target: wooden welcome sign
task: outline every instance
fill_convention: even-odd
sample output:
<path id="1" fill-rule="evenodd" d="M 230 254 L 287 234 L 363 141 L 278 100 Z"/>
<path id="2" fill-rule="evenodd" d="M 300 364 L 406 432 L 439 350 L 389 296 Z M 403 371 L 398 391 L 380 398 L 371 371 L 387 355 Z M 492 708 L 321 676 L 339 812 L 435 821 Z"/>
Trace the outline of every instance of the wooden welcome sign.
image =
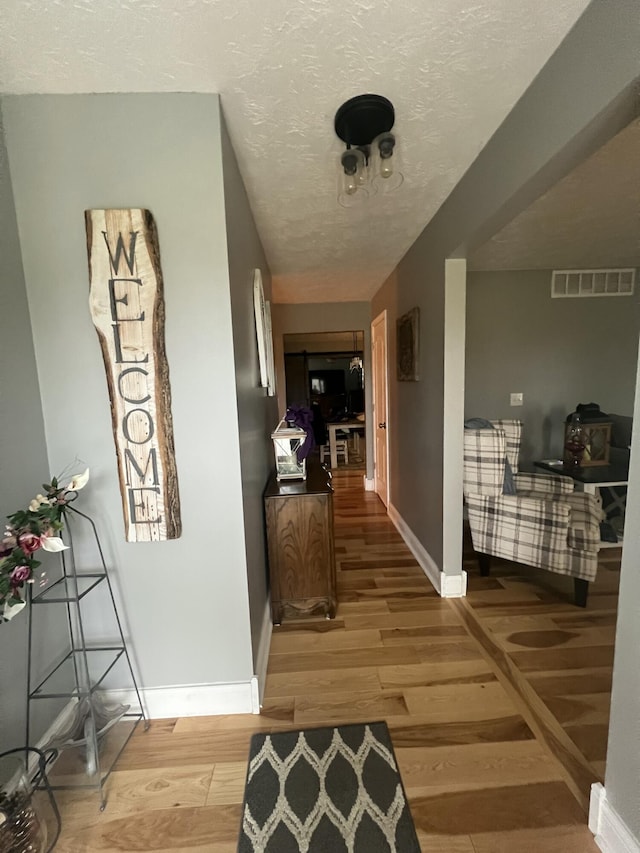
<path id="1" fill-rule="evenodd" d="M 151 212 L 143 209 L 112 209 L 85 211 L 90 283 L 90 309 L 102 349 L 109 391 L 127 541 L 152 541 L 178 538 L 181 533 L 180 508 L 174 450 L 169 373 L 165 350 L 163 285 L 156 228 Z"/>

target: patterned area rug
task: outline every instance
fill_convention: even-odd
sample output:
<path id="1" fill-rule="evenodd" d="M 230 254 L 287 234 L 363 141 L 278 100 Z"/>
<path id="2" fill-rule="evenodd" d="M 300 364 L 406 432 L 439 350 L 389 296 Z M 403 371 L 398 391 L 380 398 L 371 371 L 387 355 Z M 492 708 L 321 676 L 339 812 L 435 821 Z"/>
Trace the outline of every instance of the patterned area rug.
<path id="1" fill-rule="evenodd" d="M 421 853 L 397 767 L 386 722 L 377 722 L 252 736 L 238 853 L 356 853 Z"/>

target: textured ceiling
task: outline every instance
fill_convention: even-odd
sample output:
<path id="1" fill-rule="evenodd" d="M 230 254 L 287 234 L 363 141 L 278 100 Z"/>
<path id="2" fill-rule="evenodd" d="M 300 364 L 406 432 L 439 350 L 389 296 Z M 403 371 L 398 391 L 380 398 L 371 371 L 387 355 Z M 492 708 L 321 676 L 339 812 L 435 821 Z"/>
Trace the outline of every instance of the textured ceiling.
<path id="1" fill-rule="evenodd" d="M 640 120 L 636 120 L 529 207 L 473 254 L 469 261 L 469 267 L 476 270 L 629 267 L 640 267 Z"/>
<path id="2" fill-rule="evenodd" d="M 7 93 L 140 92 L 220 92 L 233 143 L 274 279 L 274 298 L 282 303 L 367 299 L 375 292 L 435 212 L 584 9 L 589 0 L 354 0 L 159 0 L 2 0 L 0 11 L 0 91 Z M 362 207 L 344 210 L 337 203 L 339 142 L 333 132 L 334 111 L 345 99 L 366 91 L 379 92 L 394 101 L 405 182 L 393 196 L 372 198 Z"/>

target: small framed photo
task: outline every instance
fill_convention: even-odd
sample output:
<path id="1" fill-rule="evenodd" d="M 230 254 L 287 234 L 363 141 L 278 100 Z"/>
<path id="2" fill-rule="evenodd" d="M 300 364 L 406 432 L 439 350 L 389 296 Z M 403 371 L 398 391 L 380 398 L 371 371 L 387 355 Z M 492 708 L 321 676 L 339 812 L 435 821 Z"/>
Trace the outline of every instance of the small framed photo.
<path id="1" fill-rule="evenodd" d="M 419 349 L 419 308 L 415 307 L 397 319 L 397 380 L 402 381 L 418 381 Z"/>

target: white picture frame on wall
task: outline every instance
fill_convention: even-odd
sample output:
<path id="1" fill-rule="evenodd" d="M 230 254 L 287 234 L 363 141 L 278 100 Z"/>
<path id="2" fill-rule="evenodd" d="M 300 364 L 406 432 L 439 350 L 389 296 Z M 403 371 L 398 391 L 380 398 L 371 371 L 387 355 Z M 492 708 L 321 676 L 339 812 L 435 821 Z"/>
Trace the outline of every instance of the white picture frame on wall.
<path id="1" fill-rule="evenodd" d="M 268 382 L 265 323 L 265 304 L 261 272 L 260 269 L 255 269 L 254 273 L 253 294 L 258 356 L 259 368 L 260 387 L 268 387 Z"/>
<path id="2" fill-rule="evenodd" d="M 264 295 L 261 271 L 258 267 L 254 272 L 253 295 L 259 367 L 260 387 L 266 388 L 269 396 L 275 396 L 275 371 L 272 336 L 270 303 L 265 300 Z"/>
<path id="3" fill-rule="evenodd" d="M 265 301 L 265 331 L 267 359 L 267 369 L 268 383 L 267 388 L 269 396 L 276 396 L 276 378 L 274 357 L 271 311 L 271 305 L 270 301 Z"/>

